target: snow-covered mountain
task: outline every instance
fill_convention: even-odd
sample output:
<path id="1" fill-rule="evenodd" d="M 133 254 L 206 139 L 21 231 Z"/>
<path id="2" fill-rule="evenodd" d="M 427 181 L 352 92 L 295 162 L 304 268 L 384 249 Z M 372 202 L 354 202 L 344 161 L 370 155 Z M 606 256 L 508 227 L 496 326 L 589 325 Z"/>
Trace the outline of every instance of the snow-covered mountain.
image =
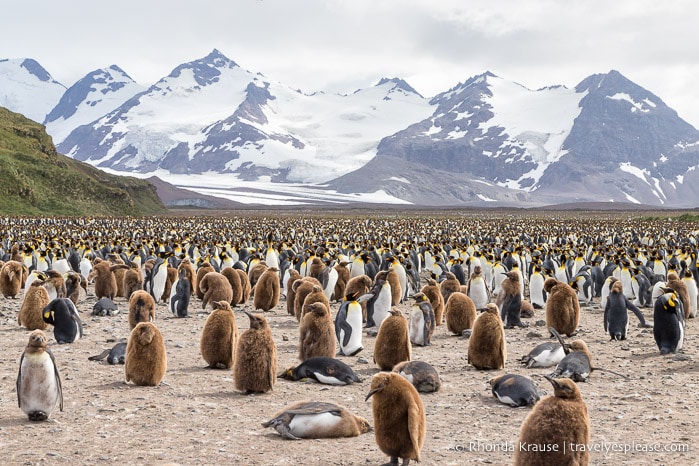
<path id="1" fill-rule="evenodd" d="M 57 103 L 66 90 L 65 86 L 55 81 L 49 73 L 38 63 L 32 59 L 0 59 L 0 105 L 12 111 L 20 113 L 31 119 L 40 123 L 44 121 L 45 117 Z"/>
<path id="2" fill-rule="evenodd" d="M 61 143 L 75 128 L 89 123 L 116 109 L 137 94 L 146 89 L 137 83 L 115 64 L 107 68 L 95 70 L 89 73 L 65 91 L 58 103 L 42 121 L 51 135 L 55 144 Z"/>
<path id="3" fill-rule="evenodd" d="M 244 69 L 215 50 L 205 58 L 181 65 L 146 91 L 137 95 L 119 108 L 88 124 L 78 128 L 58 145 L 59 150 L 77 159 L 114 170 L 148 172 L 163 170 L 174 174 L 233 173 L 241 180 L 269 179 L 278 182 L 325 182 L 359 168 L 376 155 L 376 148 L 382 138 L 399 130 L 417 119 L 425 118 L 433 112 L 430 103 L 402 80 L 383 80 L 375 86 L 349 95 L 317 94 L 307 95 Z"/>
<path id="4" fill-rule="evenodd" d="M 589 76 L 572 89 L 560 85 L 534 90 L 486 72 L 427 100 L 401 79 L 383 79 L 375 85 L 347 95 L 319 93 L 306 94 L 241 67 L 215 49 L 207 57 L 177 66 L 170 74 L 148 88 L 142 88 L 116 66 L 92 72 L 69 89 L 45 118 L 48 129 L 58 143 L 59 151 L 109 171 L 156 175 L 179 186 L 239 201 L 272 204 L 334 203 L 351 201 L 440 205 L 535 205 L 591 201 L 642 203 L 661 206 L 692 207 L 699 204 L 699 132 L 680 117 L 658 97 L 614 71 Z"/>
<path id="5" fill-rule="evenodd" d="M 432 116 L 386 138 L 379 145 L 377 159 L 390 158 L 395 167 L 397 159 L 449 173 L 458 173 L 479 178 L 488 184 L 522 191 L 531 195 L 559 198 L 561 202 L 590 201 L 609 201 L 690 206 L 699 204 L 699 192 L 689 180 L 694 180 L 699 162 L 699 131 L 684 121 L 658 97 L 630 81 L 616 71 L 587 77 L 574 89 L 551 87 L 534 91 L 488 73 L 473 78 L 430 100 L 438 108 Z M 376 174 L 375 167 L 360 169 L 357 180 L 370 171 Z M 468 193 L 460 200 L 469 201 L 473 197 Z"/>

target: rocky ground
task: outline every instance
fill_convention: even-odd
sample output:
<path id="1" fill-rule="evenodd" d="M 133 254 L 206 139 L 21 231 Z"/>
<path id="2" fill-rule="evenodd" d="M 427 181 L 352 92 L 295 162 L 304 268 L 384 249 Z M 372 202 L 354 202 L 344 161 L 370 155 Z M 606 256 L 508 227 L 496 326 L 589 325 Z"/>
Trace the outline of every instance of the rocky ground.
<path id="1" fill-rule="evenodd" d="M 286 405 L 302 399 L 336 402 L 372 421 L 371 400 L 365 401 L 372 375 L 379 371 L 371 359 L 375 337 L 364 336 L 365 350 L 356 357 L 342 357 L 364 380 L 360 383 L 343 387 L 279 380 L 270 394 L 245 396 L 234 391 L 231 371 L 206 369 L 199 352 L 199 337 L 208 314 L 200 311 L 201 301 L 194 299 L 190 305 L 191 318 L 173 319 L 163 303 L 158 308 L 156 322 L 166 341 L 168 370 L 160 387 L 140 387 L 124 383 L 124 368 L 87 360 L 129 335 L 126 312 L 113 317 L 94 317 L 89 314 L 96 299 L 91 292 L 79 304 L 85 330 L 84 338 L 71 345 L 56 345 L 49 328 L 50 345 L 59 364 L 64 386 L 65 410 L 54 414 L 50 422 L 30 423 L 17 406 L 15 387 L 19 359 L 29 332 L 17 326 L 16 316 L 21 300 L 0 298 L 0 333 L 4 348 L 0 355 L 0 442 L 3 464 L 228 464 L 265 465 L 306 464 L 341 465 L 382 464 L 388 459 L 378 448 L 371 433 L 346 439 L 289 441 L 260 425 Z M 626 374 L 629 380 L 604 372 L 593 372 L 589 382 L 579 384 L 591 416 L 591 464 L 607 465 L 630 464 L 698 464 L 699 398 L 698 321 L 688 321 L 684 350 L 678 355 L 660 356 L 650 329 L 637 328 L 634 316 L 627 342 L 610 342 L 602 328 L 602 311 L 596 304 L 583 308 L 579 337 L 587 341 L 597 366 Z M 550 373 L 548 369 L 523 369 L 516 360 L 549 336 L 544 328 L 535 324 L 544 318 L 539 310 L 526 329 L 506 330 L 508 358 L 504 371 L 478 371 L 467 364 L 467 339 L 448 334 L 445 324 L 437 328 L 431 347 L 414 347 L 413 358 L 429 362 L 440 372 L 443 385 L 439 393 L 422 395 L 427 416 L 427 435 L 422 454 L 422 465 L 511 464 L 520 427 L 530 408 L 511 408 L 499 403 L 490 392 L 488 380 L 507 372 L 531 375 Z M 274 311 L 266 313 L 277 344 L 279 369 L 297 364 L 297 324 L 294 318 L 286 315 L 284 300 Z M 240 332 L 248 327 L 248 318 L 241 312 L 235 312 Z M 533 377 L 540 388 L 553 393 L 545 379 Z M 606 448 L 636 449 L 632 452 L 602 451 Z M 125 299 L 116 299 L 122 310 L 126 309 Z M 652 321 L 652 310 L 647 308 L 643 313 Z M 408 303 L 400 306 L 407 313 Z"/>

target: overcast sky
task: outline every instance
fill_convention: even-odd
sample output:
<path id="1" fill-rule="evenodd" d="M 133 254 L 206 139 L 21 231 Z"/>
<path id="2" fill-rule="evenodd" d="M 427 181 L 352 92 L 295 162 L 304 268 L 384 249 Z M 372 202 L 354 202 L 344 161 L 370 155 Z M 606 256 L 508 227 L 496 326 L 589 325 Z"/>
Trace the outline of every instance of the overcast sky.
<path id="1" fill-rule="evenodd" d="M 44 0 L 22 1 L 0 0 L 0 58 L 34 58 L 67 87 L 89 72 L 115 63 L 144 87 L 154 83 L 180 64 L 201 58 L 215 48 L 246 69 L 304 91 L 348 92 L 374 83 L 383 76 L 403 78 L 427 98 L 475 75 L 488 71 L 532 89 L 557 84 L 573 87 L 588 75 L 616 70 L 661 98 L 683 118 L 699 129 L 699 2 L 692 0 L 221 0 L 149 0 L 110 2 L 90 0 Z"/>

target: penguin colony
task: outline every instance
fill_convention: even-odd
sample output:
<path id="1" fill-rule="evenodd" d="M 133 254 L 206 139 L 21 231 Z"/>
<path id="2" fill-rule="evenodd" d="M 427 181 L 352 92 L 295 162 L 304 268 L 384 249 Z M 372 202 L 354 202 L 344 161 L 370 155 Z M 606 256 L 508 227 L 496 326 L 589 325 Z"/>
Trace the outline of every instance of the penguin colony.
<path id="1" fill-rule="evenodd" d="M 579 331 L 587 342 L 583 349 L 593 355 L 602 336 L 647 345 L 658 354 L 676 354 L 692 344 L 684 337 L 696 314 L 696 295 L 697 241 L 692 230 L 677 229 L 669 239 L 662 230 L 591 222 L 574 234 L 563 222 L 558 231 L 549 223 L 537 230 L 521 225 L 515 236 L 505 237 L 503 223 L 479 221 L 479 228 L 465 228 L 454 222 L 447 228 L 434 228 L 442 219 L 410 220 L 403 227 L 381 220 L 368 221 L 361 235 L 339 233 L 321 221 L 322 226 L 265 219 L 257 234 L 235 219 L 192 219 L 94 220 L 125 223 L 108 227 L 107 231 L 131 233 L 112 238 L 91 235 L 74 219 L 51 219 L 33 224 L 31 219 L 12 219 L 1 246 L 0 301 L 13 305 L 19 333 L 29 329 L 20 317 L 36 311 L 46 299 L 41 289 L 55 294 L 57 301 L 49 307 L 42 351 L 54 344 L 97 344 L 100 350 L 108 344 L 93 331 L 83 335 L 79 316 L 96 322 L 125 318 L 126 314 L 91 315 L 83 293 L 68 299 L 69 273 L 72 292 L 79 289 L 129 309 L 130 298 L 141 290 L 155 302 L 144 323 L 134 322 L 139 330 L 130 334 L 125 356 L 125 379 L 135 385 L 157 385 L 167 378 L 167 338 L 156 325 L 168 316 L 181 317 L 183 327 L 208 316 L 198 327 L 201 365 L 229 369 L 235 391 L 276 399 L 275 381 L 278 377 L 338 385 L 314 400 L 289 406 L 277 399 L 268 415 L 270 425 L 286 438 L 314 438 L 320 429 L 332 437 L 361 435 L 374 427 L 377 446 L 394 462 L 430 458 L 423 450 L 431 421 L 424 408 L 439 398 L 439 374 L 428 364 L 431 383 L 414 395 L 409 377 L 424 373 L 410 368 L 411 355 L 422 360 L 419 347 L 396 363 L 375 361 L 372 372 L 393 370 L 407 385 L 390 377 L 375 376 L 363 392 L 372 400 L 373 418 L 362 404 L 347 408 L 330 403 L 344 386 L 364 383 L 351 371 L 373 367 L 357 365 L 357 357 L 376 361 L 381 324 L 396 312 L 403 320 L 399 340 L 410 343 L 407 321 L 414 303 L 407 299 L 421 292 L 433 313 L 415 312 L 417 339 L 440 343 L 453 337 L 470 360 L 479 359 L 480 352 L 503 360 L 476 362 L 461 375 L 450 370 L 447 383 L 458 377 L 473 377 L 476 369 L 520 368 L 505 357 L 508 338 L 522 333 L 515 303 L 529 297 L 535 305 L 535 316 L 571 339 L 570 348 L 574 354 Z M 324 347 L 338 347 L 340 353 L 304 356 L 287 373 L 277 374 L 277 351 L 274 341 L 282 331 L 290 338 L 294 358 L 304 348 L 298 333 L 279 329 L 280 306 L 288 308 L 290 294 L 299 305 L 298 326 L 325 334 Z M 572 398 L 582 412 L 587 386 L 551 378 L 555 393 L 536 402 L 533 394 L 514 404 L 533 404 L 532 419 L 540 402 Z M 224 307 L 231 335 L 247 325 L 234 319 L 243 304 L 248 309 L 249 329 L 220 343 L 207 322 Z M 402 403 L 424 413 L 416 421 L 408 415 L 408 438 L 387 427 L 385 412 Z M 522 357 L 523 373 L 560 363 L 558 345 Z M 579 328 L 590 299 L 596 305 L 603 294 L 613 298 L 605 316 L 599 311 L 597 328 Z M 56 368 L 54 387 L 47 389 L 44 414 L 25 414 L 36 421 L 58 416 L 60 379 Z M 56 264 L 50 288 L 37 274 L 30 259 L 40 253 L 44 261 Z M 467 309 L 453 329 L 425 327 L 426 315 L 439 327 L 444 312 L 449 327 L 449 299 L 453 301 L 453 309 Z M 501 317 L 496 337 L 483 339 L 476 323 L 486 314 Z M 654 328 L 643 333 L 629 324 L 626 310 L 653 320 Z M 482 301 L 487 296 L 486 311 L 471 319 L 475 307 L 466 277 L 481 289 L 473 296 Z M 382 304 L 377 315 L 367 313 L 372 308 L 375 295 L 388 291 L 395 309 Z M 558 461 L 515 453 L 510 459 L 525 465 Z M 78 256 L 75 268 L 55 274 L 61 257 Z M 296 281 L 312 284 L 299 302 L 292 289 Z M 378 318 L 377 335 L 365 333 L 368 317 Z M 504 378 L 496 391 L 519 387 Z M 532 276 L 537 277 L 537 297 L 529 296 Z M 74 355 L 62 352 L 53 367 L 64 367 L 62 361 Z M 325 277 L 330 269 L 338 272 L 331 287 Z M 645 297 L 655 284 L 659 294 L 651 301 Z M 360 258 L 363 273 L 352 273 L 356 258 Z M 177 279 L 186 279 L 189 288 L 176 290 Z M 586 412 L 588 441 L 595 433 Z M 195 297 L 199 293 L 205 311 L 197 311 Z M 528 418 L 522 427 L 523 437 L 534 422 Z M 547 331 L 540 340 L 532 339 L 532 347 L 549 339 Z M 171 310 L 168 302 L 176 296 L 179 309 Z M 314 292 L 325 296 L 309 302 L 304 301 Z M 314 309 L 324 323 L 311 323 Z M 333 329 L 330 318 L 335 320 L 335 340 L 327 341 Z M 489 372 L 483 380 L 490 380 L 503 374 Z M 460 334 L 474 328 L 469 340 Z M 568 432 L 570 425 L 563 425 L 556 432 Z M 591 296 L 579 290 L 591 285 Z M 67 316 L 68 320 L 55 321 L 56 314 Z M 286 275 L 292 283 L 289 289 L 282 280 Z M 335 319 L 344 304 L 345 316 Z M 506 394 L 508 401 L 523 393 Z M 276 254 L 276 265 L 266 265 Z M 603 280 L 596 286 L 597 270 Z M 82 389 L 72 381 L 72 390 Z"/>

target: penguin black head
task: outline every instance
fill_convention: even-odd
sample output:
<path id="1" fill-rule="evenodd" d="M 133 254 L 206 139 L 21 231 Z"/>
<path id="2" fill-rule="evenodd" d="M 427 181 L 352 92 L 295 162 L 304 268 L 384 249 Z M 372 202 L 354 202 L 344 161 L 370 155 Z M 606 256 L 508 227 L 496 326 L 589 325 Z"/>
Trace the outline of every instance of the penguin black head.
<path id="1" fill-rule="evenodd" d="M 415 300 L 417 304 L 418 303 L 429 301 L 426 295 L 424 293 L 420 292 L 411 296 L 411 298 Z"/>
<path id="2" fill-rule="evenodd" d="M 344 299 L 346 300 L 344 301 L 358 301 L 356 300 L 360 297 L 361 293 L 360 291 L 355 291 L 345 295 Z"/>

